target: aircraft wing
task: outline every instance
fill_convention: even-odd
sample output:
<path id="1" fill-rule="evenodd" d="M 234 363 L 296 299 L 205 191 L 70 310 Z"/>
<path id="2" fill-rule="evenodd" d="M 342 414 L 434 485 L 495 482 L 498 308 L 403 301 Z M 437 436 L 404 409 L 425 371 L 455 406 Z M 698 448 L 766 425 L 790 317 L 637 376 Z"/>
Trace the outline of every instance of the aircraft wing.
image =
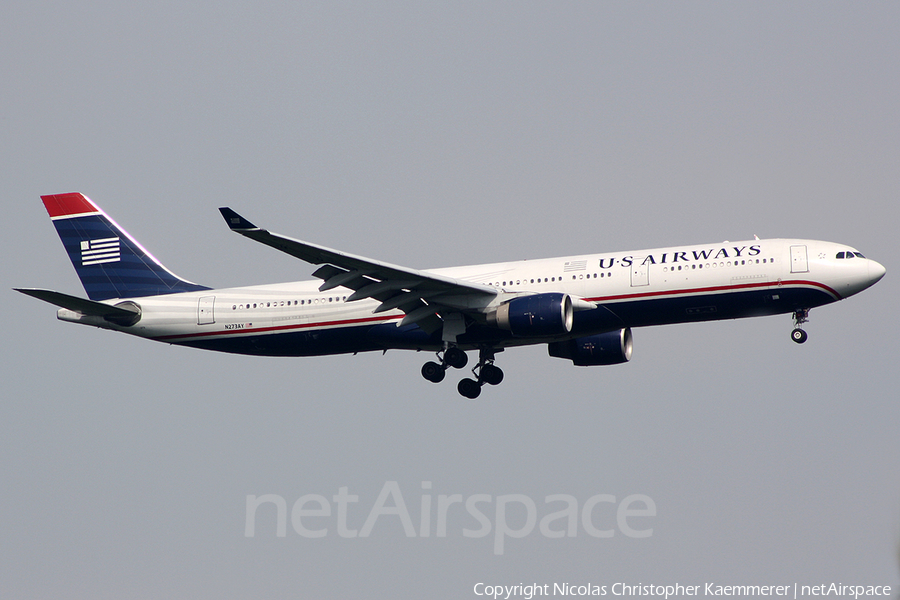
<path id="1" fill-rule="evenodd" d="M 348 302 L 371 297 L 381 302 L 374 312 L 398 309 L 407 314 L 399 325 L 416 323 L 428 332 L 436 330 L 443 324 L 438 313 L 465 311 L 466 307 L 476 308 L 488 304 L 497 294 L 497 290 L 492 287 L 399 266 L 343 252 L 276 234 L 256 226 L 231 209 L 224 207 L 219 209 L 232 231 L 282 251 L 311 264 L 323 265 L 312 274 L 323 280 L 320 291 L 325 291 L 341 286 L 355 291 L 346 299 Z"/>

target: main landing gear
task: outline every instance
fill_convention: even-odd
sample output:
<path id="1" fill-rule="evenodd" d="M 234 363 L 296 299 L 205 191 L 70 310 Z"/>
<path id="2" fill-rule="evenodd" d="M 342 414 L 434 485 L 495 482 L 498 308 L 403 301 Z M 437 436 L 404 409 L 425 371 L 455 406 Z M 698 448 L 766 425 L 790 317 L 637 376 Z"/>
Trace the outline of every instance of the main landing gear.
<path id="1" fill-rule="evenodd" d="M 492 348 L 481 348 L 479 352 L 479 361 L 472 370 L 475 379 L 465 378 L 460 381 L 457 387 L 460 394 L 467 398 L 474 399 L 478 397 L 484 384 L 497 385 L 503 381 L 503 371 L 493 364 L 496 351 Z M 422 374 L 425 379 L 434 383 L 438 383 L 444 379 L 448 367 L 463 368 L 467 362 L 467 354 L 456 346 L 451 346 L 441 353 L 437 353 L 440 363 L 429 361 L 422 368 Z"/>
<path id="2" fill-rule="evenodd" d="M 493 364 L 496 351 L 492 348 L 481 348 L 479 352 L 479 361 L 472 370 L 475 379 L 466 378 L 461 380 L 457 387 L 460 394 L 467 398 L 474 399 L 478 397 L 481 392 L 481 388 L 484 384 L 497 385 L 502 382 L 504 374 L 500 368 Z"/>
<path id="3" fill-rule="evenodd" d="M 466 366 L 468 358 L 465 352 L 455 346 L 450 346 L 443 351 L 436 354 L 441 363 L 430 361 L 424 364 L 421 371 L 424 378 L 434 383 L 439 383 L 444 379 L 447 367 L 451 367 L 460 369 Z"/>
<path id="4" fill-rule="evenodd" d="M 791 339 L 795 342 L 799 344 L 805 343 L 808 338 L 808 334 L 802 329 L 802 325 L 810 320 L 808 319 L 809 309 L 799 309 L 793 313 L 794 327 L 793 331 L 791 333 Z"/>

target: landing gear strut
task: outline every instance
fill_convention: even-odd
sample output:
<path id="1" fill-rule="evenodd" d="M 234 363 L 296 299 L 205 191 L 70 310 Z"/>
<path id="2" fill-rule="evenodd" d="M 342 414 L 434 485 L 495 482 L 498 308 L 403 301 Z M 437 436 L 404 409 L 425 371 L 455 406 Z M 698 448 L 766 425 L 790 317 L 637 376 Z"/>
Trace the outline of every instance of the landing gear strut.
<path id="1" fill-rule="evenodd" d="M 458 390 L 460 394 L 467 398 L 474 399 L 480 395 L 482 386 L 486 383 L 492 385 L 497 385 L 503 381 L 503 371 L 498 367 L 493 364 L 495 356 L 496 349 L 486 347 L 479 350 L 479 361 L 472 370 L 475 380 L 467 378 L 460 381 L 458 385 Z"/>
<path id="2" fill-rule="evenodd" d="M 810 320 L 808 319 L 809 309 L 799 309 L 793 313 L 794 327 L 793 331 L 791 333 L 791 339 L 796 343 L 801 344 L 807 341 L 809 335 L 802 329 L 802 325 Z"/>
<path id="3" fill-rule="evenodd" d="M 429 381 L 435 383 L 441 382 L 444 378 L 448 367 L 460 369 L 466 366 L 468 358 L 465 352 L 456 346 L 449 346 L 442 352 L 436 353 L 440 363 L 430 361 L 424 364 L 421 371 L 424 378 Z"/>

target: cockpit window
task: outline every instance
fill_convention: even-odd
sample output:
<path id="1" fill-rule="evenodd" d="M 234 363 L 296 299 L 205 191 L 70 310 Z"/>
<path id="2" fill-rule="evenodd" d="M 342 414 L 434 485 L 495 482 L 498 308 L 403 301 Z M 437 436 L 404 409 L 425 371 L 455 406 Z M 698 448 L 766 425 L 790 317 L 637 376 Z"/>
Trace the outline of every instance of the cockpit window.
<path id="1" fill-rule="evenodd" d="M 865 258 L 864 255 L 858 252 L 854 252 L 855 256 L 861 258 Z"/>
<path id="2" fill-rule="evenodd" d="M 837 259 L 844 259 L 845 257 L 845 252 L 838 252 L 836 256 Z"/>

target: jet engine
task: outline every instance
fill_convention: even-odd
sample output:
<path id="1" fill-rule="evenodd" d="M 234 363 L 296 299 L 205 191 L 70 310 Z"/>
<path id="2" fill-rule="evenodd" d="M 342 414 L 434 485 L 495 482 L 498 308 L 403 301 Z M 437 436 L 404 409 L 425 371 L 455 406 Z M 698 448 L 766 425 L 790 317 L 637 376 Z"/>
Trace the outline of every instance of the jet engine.
<path id="1" fill-rule="evenodd" d="M 495 312 L 488 314 L 488 322 L 499 328 L 510 331 L 515 337 L 536 337 L 560 335 L 571 331 L 573 323 L 573 301 L 567 293 L 545 293 L 519 297 L 500 305 Z"/>
<path id="2" fill-rule="evenodd" d="M 631 328 L 624 328 L 619 330 L 591 336 L 582 337 L 560 342 L 553 342 L 548 344 L 548 351 L 550 356 L 569 359 L 577 366 L 586 366 L 609 365 L 623 363 L 631 359 L 633 344 Z"/>

